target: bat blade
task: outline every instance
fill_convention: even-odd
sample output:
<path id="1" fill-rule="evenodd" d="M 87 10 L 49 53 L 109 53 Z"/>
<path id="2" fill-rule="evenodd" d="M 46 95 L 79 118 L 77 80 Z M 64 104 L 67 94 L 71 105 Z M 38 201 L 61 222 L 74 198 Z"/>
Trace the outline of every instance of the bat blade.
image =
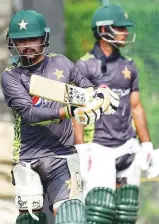
<path id="1" fill-rule="evenodd" d="M 30 87 L 29 91 L 30 95 L 35 95 L 44 98 L 48 100 L 51 100 L 63 103 L 65 102 L 67 105 L 67 99 L 65 99 L 66 91 L 66 84 L 60 82 L 49 80 L 51 79 L 46 78 L 36 75 L 32 75 L 30 81 Z"/>
<path id="2" fill-rule="evenodd" d="M 35 95 L 44 98 L 48 100 L 59 102 L 68 105 L 66 104 L 70 104 L 78 106 L 85 106 L 92 95 L 93 95 L 93 88 L 89 88 L 89 95 L 88 93 L 88 89 L 86 89 L 67 84 L 50 79 L 40 76 L 36 75 L 32 75 L 30 81 L 30 85 L 29 94 L 31 95 Z"/>

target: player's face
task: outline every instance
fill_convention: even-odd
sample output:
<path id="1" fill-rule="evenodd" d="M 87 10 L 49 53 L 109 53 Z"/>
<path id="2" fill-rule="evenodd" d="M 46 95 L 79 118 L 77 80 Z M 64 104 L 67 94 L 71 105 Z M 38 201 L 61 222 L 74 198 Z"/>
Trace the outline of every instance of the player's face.
<path id="1" fill-rule="evenodd" d="M 125 45 L 124 42 L 126 41 L 129 34 L 129 33 L 126 27 L 114 27 L 112 28 L 116 31 L 115 40 L 118 41 L 123 41 L 123 43 L 118 44 L 122 46 L 123 45 L 124 46 Z"/>
<path id="2" fill-rule="evenodd" d="M 44 42 L 43 38 L 39 37 L 35 37 L 33 38 L 17 39 L 14 40 L 14 42 L 20 55 L 27 59 L 31 59 L 32 61 L 36 62 L 36 60 L 39 60 L 39 55 L 41 58 L 41 55 L 40 55 L 43 51 L 43 40 Z"/>

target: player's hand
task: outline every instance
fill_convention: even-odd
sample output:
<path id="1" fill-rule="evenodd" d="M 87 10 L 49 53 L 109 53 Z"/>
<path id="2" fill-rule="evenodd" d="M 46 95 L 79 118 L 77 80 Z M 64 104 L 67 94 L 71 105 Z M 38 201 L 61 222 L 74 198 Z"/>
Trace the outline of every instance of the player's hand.
<path id="1" fill-rule="evenodd" d="M 158 164 L 159 157 L 159 153 L 158 151 L 153 149 L 153 146 L 151 142 L 143 142 L 145 143 L 141 143 L 142 150 L 142 154 L 141 167 L 142 171 L 146 171 L 147 177 L 150 178 L 154 178 L 159 175 L 159 162 Z"/>
<path id="2" fill-rule="evenodd" d="M 153 165 L 153 153 L 154 149 L 153 151 L 153 146 L 151 142 L 145 142 L 141 143 L 142 156 L 141 165 L 141 170 L 143 171 L 147 171 L 150 166 Z"/>
<path id="3" fill-rule="evenodd" d="M 101 116 L 102 115 L 102 111 L 101 107 L 103 104 L 103 99 L 97 98 L 98 99 L 94 99 L 91 103 L 90 101 L 85 107 L 79 107 L 67 106 L 67 110 L 70 117 L 74 117 L 77 121 L 77 122 L 82 124 L 85 125 L 91 124 L 96 122 Z"/>
<path id="4" fill-rule="evenodd" d="M 152 157 L 152 159 L 149 167 L 147 171 L 147 177 L 150 178 L 154 178 L 158 176 L 159 174 L 159 161 L 158 163 L 159 159 L 159 149 L 155 149 L 157 150 L 153 150 Z"/>
<path id="5" fill-rule="evenodd" d="M 108 87 L 104 85 L 97 89 L 96 94 L 97 97 L 102 98 L 104 99 L 102 107 L 103 111 L 103 113 L 107 115 L 114 114 L 116 111 L 119 105 L 120 101 L 120 99 L 118 95 Z"/>

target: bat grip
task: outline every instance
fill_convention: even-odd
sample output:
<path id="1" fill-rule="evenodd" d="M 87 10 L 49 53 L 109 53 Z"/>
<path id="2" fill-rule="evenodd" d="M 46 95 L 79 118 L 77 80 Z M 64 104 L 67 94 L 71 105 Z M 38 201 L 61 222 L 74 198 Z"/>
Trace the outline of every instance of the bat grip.
<path id="1" fill-rule="evenodd" d="M 71 104 L 70 108 L 71 116 L 74 117 L 75 116 L 74 111 L 74 110 L 78 108 L 77 106 L 72 106 Z"/>
<path id="2" fill-rule="evenodd" d="M 68 104 L 65 108 L 66 119 L 70 119 L 70 118 L 75 116 L 74 111 L 77 107 L 78 108 L 77 106 L 69 105 Z"/>

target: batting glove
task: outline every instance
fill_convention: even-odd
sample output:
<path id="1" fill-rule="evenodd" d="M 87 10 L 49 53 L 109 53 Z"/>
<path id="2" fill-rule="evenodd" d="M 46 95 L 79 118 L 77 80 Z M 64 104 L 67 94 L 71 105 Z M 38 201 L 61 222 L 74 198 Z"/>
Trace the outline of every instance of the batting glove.
<path id="1" fill-rule="evenodd" d="M 100 98 L 103 98 L 104 99 L 102 107 L 103 113 L 107 115 L 114 114 L 116 111 L 119 105 L 120 101 L 120 99 L 118 95 L 109 88 L 110 87 L 105 86 L 103 87 L 102 85 L 102 88 L 98 88 L 96 92 L 96 96 Z"/>
<path id="2" fill-rule="evenodd" d="M 103 99 L 97 98 L 98 99 L 94 99 L 91 103 L 90 101 L 85 107 L 78 107 L 70 106 L 70 105 L 66 107 L 67 112 L 66 113 L 68 118 L 73 117 L 77 120 L 77 122 L 82 124 L 85 125 L 91 124 L 96 122 L 101 116 L 102 114 L 102 110 L 101 106 L 103 105 Z"/>

